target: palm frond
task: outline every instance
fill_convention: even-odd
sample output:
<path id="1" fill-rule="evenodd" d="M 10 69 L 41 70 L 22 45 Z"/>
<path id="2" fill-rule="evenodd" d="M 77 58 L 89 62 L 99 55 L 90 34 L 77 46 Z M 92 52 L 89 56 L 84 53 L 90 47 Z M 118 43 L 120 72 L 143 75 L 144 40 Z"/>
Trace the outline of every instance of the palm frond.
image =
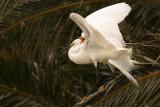
<path id="1" fill-rule="evenodd" d="M 29 2 L 29 0 L 24 1 L 20 0 L 1 0 L 0 3 L 0 11 L 1 9 L 0 14 L 1 18 L 0 16 L 0 20 L 2 23 L 4 19 L 5 21 L 5 19 L 7 16 L 7 15 L 11 14 L 12 11 L 18 7 L 23 6 L 21 5 L 25 5 L 24 4 Z"/>
<path id="2" fill-rule="evenodd" d="M 79 2 L 68 3 L 68 5 L 61 4 L 55 7 L 52 5 L 53 7 L 44 6 L 45 4 L 40 2 L 37 3 L 29 2 L 13 10 L 12 13 L 8 14 L 1 24 L 6 26 L 1 26 L 0 51 L 0 68 L 1 70 L 0 75 L 1 79 L 1 83 L 12 87 L 16 87 L 17 89 L 25 91 L 36 96 L 38 95 L 42 97 L 46 100 L 52 102 L 56 105 L 62 106 L 67 105 L 72 105 L 73 102 L 75 102 L 73 98 L 77 96 L 78 90 L 83 90 L 80 88 L 81 81 L 75 78 L 82 78 L 78 74 L 62 71 L 64 64 L 68 63 L 67 52 L 64 48 L 68 45 L 72 38 L 76 33 L 78 34 L 80 30 L 75 26 L 71 22 L 68 18 L 68 16 L 71 11 L 70 7 L 77 6 L 81 3 Z M 87 1 L 83 2 L 89 4 L 101 2 L 95 0 L 93 1 Z M 30 10 L 33 5 L 33 11 Z M 73 10 L 77 11 L 77 7 L 75 10 L 73 7 Z M 16 15 L 15 18 L 11 16 Z M 74 86 L 73 84 L 77 85 L 78 87 Z M 59 10 L 61 9 L 67 9 L 65 10 Z M 24 12 L 28 10 L 30 12 Z M 19 12 L 21 14 L 15 14 Z M 79 83 L 75 83 L 76 80 Z M 66 85 L 60 85 L 64 83 Z M 43 9 L 38 9 L 44 7 Z M 63 102 L 62 104 L 59 100 Z M 39 7 L 39 3 L 41 4 Z M 60 13 L 63 12 L 63 14 Z M 74 90 L 74 92 L 71 91 Z"/>
<path id="3" fill-rule="evenodd" d="M 58 5 L 56 1 L 48 2 L 50 1 L 40 1 L 34 0 L 32 1 L 27 1 L 29 2 L 24 1 L 25 3 L 22 2 L 22 0 L 18 6 L 17 4 L 19 3 L 12 4 L 14 3 L 10 3 L 10 4 L 15 5 L 13 9 L 6 15 L 4 16 L 7 16 L 3 18 L 3 20 L 1 19 L 2 24 L 1 22 L 0 31 L 1 33 L 5 33 L 9 30 L 15 28 L 16 26 L 20 26 L 27 22 L 32 20 L 33 19 L 38 18 L 42 16 L 47 16 L 45 15 L 51 14 L 56 11 L 58 11 L 62 9 L 69 8 L 81 5 L 82 3 L 85 4 L 91 4 L 104 2 L 104 0 L 100 0 L 98 1 L 96 0 L 80 2 L 82 1 L 72 2 L 71 0 L 70 2 L 65 4 L 63 3 L 59 3 Z M 7 0 L 6 3 L 8 3 Z M 1 8 L 6 8 L 4 7 L 3 7 Z M 13 15 L 14 13 L 14 17 Z"/>
<path id="4" fill-rule="evenodd" d="M 20 91 L 15 88 L 15 89 L 8 87 L 9 86 L 0 85 L 0 105 L 4 107 L 10 106 L 14 107 L 12 106 L 19 107 L 29 106 L 34 107 L 32 106 L 37 107 L 51 107 L 51 104 L 53 107 L 53 104 L 48 103 L 50 102 L 45 101 L 41 98 L 37 96 L 33 96 L 27 93 Z"/>
<path id="5" fill-rule="evenodd" d="M 158 4 L 150 3 L 150 5 L 147 3 L 138 3 L 133 5 L 133 10 L 128 18 L 129 27 L 130 37 L 130 42 L 133 42 L 133 45 L 135 49 L 135 53 L 136 52 L 134 56 L 137 56 L 137 59 L 143 60 L 141 59 L 147 60 L 143 58 L 143 56 L 148 57 L 154 60 L 156 60 L 157 59 L 160 54 L 159 52 L 160 52 L 160 32 L 160 12 L 159 14 L 160 8 L 160 4 Z M 159 62 L 160 60 L 157 60 Z"/>
<path id="6" fill-rule="evenodd" d="M 160 79 L 160 75 L 159 71 L 156 71 L 156 72 L 145 77 L 140 78 L 139 81 L 139 85 L 138 89 L 135 87 L 131 85 L 122 87 L 123 88 L 118 89 L 114 91 L 112 91 L 108 94 L 106 95 L 104 99 L 94 106 L 95 107 L 118 107 L 142 107 L 146 106 L 151 107 L 156 107 L 160 105 L 159 98 L 160 100 Z"/>
<path id="7" fill-rule="evenodd" d="M 94 69 L 91 65 L 82 66 L 76 65 L 70 62 L 67 56 L 68 46 L 72 40 L 80 35 L 80 30 L 68 17 L 71 12 L 77 12 L 85 16 L 94 11 L 100 8 L 113 3 L 121 2 L 121 0 L 82 0 L 75 1 L 71 0 L 64 1 L 52 0 L 45 1 L 43 0 L 1 0 L 0 5 L 0 83 L 13 89 L 15 88 L 36 97 L 39 96 L 45 101 L 52 102 L 52 105 L 60 107 L 69 106 L 69 107 L 78 101 L 90 90 L 96 79 Z M 152 5 L 141 4 L 141 1 L 136 1 L 124 0 L 131 4 L 133 10 L 126 20 L 126 25 L 130 25 L 127 31 L 122 28 L 122 32 L 126 33 L 125 40 L 132 43 L 128 45 L 134 47 L 134 59 L 141 61 L 150 62 L 154 65 L 155 62 L 159 62 L 159 45 L 160 41 L 159 30 L 159 5 L 155 3 Z M 107 66 L 99 65 L 100 77 L 101 80 L 97 87 L 105 83 L 109 83 L 115 80 L 115 85 L 109 85 L 111 90 L 107 92 L 107 96 L 112 91 L 117 90 L 113 87 L 118 87 L 118 89 L 123 86 L 116 86 L 118 83 L 123 85 L 128 83 L 126 79 L 122 76 L 116 81 L 116 77 L 119 73 L 112 74 Z M 158 67 L 148 66 L 140 66 L 144 70 L 137 70 L 133 71 L 133 75 L 138 78 L 147 72 L 148 70 L 159 69 Z M 14 101 L 11 97 L 7 97 L 7 101 L 11 98 L 11 102 Z M 152 80 L 152 76 L 146 80 L 147 81 Z M 131 91 L 135 91 L 133 87 Z M 19 96 L 15 95 L 15 99 Z M 24 104 L 22 99 L 20 102 Z M 29 98 L 27 96 L 23 99 Z M 103 98 L 104 94 L 100 97 Z M 7 91 L 8 94 L 11 91 Z M 96 99 L 99 97 L 93 97 Z M 32 99 L 34 103 L 34 99 Z"/>
<path id="8" fill-rule="evenodd" d="M 93 106 L 98 107 L 112 107 L 110 106 L 116 107 L 118 106 L 123 107 L 127 107 L 146 106 L 146 104 L 150 103 L 149 107 L 157 107 L 154 105 L 158 105 L 159 103 L 159 86 L 160 82 L 159 80 L 160 72 L 156 70 L 154 71 L 150 71 L 148 72 L 153 72 L 143 75 L 139 76 L 138 80 L 139 84 L 139 86 L 138 88 L 134 86 L 130 83 L 126 84 L 127 83 L 123 84 L 122 83 L 121 81 L 125 81 L 122 78 L 122 76 L 117 76 L 112 80 L 105 85 L 102 85 L 97 92 L 94 93 L 84 98 L 79 102 L 74 106 L 76 107 L 80 107 L 88 105 L 92 105 L 92 107 L 94 103 L 98 103 Z M 155 102 L 152 102 L 153 101 Z"/>

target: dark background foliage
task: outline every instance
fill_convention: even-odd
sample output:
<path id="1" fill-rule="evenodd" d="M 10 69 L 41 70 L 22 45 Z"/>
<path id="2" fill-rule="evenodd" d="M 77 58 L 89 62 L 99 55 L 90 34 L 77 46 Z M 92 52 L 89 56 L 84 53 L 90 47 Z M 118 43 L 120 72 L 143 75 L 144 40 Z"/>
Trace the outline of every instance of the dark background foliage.
<path id="1" fill-rule="evenodd" d="M 107 107 L 119 105 L 129 107 L 133 106 L 140 107 L 146 106 L 151 107 L 157 107 L 160 103 L 160 79 L 159 81 L 160 71 L 159 65 L 160 59 L 160 2 L 156 0 L 90 0 L 17 0 L 0 0 L 0 106 L 7 107 L 22 107 L 26 106 L 37 107 L 44 107 L 48 106 L 59 107 L 69 107 L 75 104 L 79 106 L 87 105 L 89 104 L 98 107 Z M 128 17 L 120 24 L 120 28 L 128 47 L 133 47 L 134 51 L 133 58 L 141 62 L 150 63 L 150 64 L 137 65 L 132 73 L 138 80 L 140 84 L 139 90 L 135 87 L 123 76 L 119 72 L 113 73 L 108 69 L 108 66 L 99 64 L 99 73 L 100 81 L 97 86 L 96 89 L 89 93 L 96 81 L 95 71 L 93 65 L 77 65 L 72 63 L 68 58 L 67 53 L 69 44 L 82 33 L 80 30 L 68 17 L 71 12 L 76 12 L 80 14 L 84 17 L 100 8 L 113 4 L 124 1 L 130 4 L 132 8 L 132 10 Z M 106 85 L 103 89 L 97 88 L 106 83 Z M 80 99 L 87 95 L 86 99 Z"/>

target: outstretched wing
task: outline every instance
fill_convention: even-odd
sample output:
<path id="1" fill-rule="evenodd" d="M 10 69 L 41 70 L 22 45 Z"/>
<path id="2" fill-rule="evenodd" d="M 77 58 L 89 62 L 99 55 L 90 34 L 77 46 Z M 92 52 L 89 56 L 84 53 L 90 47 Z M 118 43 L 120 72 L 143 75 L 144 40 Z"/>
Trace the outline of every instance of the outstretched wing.
<path id="1" fill-rule="evenodd" d="M 90 25 L 88 23 L 83 17 L 76 13 L 71 13 L 70 16 L 71 19 L 80 27 L 83 32 L 82 37 L 83 35 L 86 40 L 86 48 L 90 47 L 89 48 L 91 49 L 92 47 L 97 48 L 95 47 L 106 49 L 115 49 L 115 47 L 103 37 L 101 33 L 99 32 L 94 28 Z"/>
<path id="2" fill-rule="evenodd" d="M 112 5 L 101 9 L 89 15 L 85 18 L 87 22 L 91 25 L 104 36 L 105 39 L 111 43 L 116 47 L 119 48 L 120 46 L 120 48 L 124 46 L 125 46 L 125 42 L 124 41 L 121 33 L 119 29 L 118 23 L 119 23 L 124 20 L 125 17 L 127 16 L 131 9 L 129 5 L 125 3 L 117 3 L 119 4 Z"/>

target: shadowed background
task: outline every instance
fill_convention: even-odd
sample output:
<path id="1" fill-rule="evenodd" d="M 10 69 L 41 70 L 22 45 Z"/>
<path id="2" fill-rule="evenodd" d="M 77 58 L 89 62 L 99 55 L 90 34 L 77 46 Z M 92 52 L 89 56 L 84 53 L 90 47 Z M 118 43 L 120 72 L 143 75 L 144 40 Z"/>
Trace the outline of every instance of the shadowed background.
<path id="1" fill-rule="evenodd" d="M 27 106 L 36 107 L 70 107 L 74 105 L 78 106 L 91 105 L 97 107 L 126 107 L 155 107 L 160 106 L 160 82 L 159 75 L 160 77 L 160 68 L 159 64 L 160 60 L 160 2 L 157 0 L 92 0 L 1 0 L 0 3 L 0 106 L 5 107 L 29 107 Z M 76 12 L 85 17 L 89 14 L 103 7 L 124 1 L 132 6 L 132 10 L 127 18 L 120 24 L 120 28 L 128 47 L 133 47 L 133 59 L 140 61 L 140 62 L 151 63 L 147 65 L 139 65 L 133 70 L 132 74 L 139 81 L 140 85 L 139 89 L 135 88 L 117 69 L 116 73 L 112 73 L 108 66 L 99 64 L 99 73 L 100 81 L 95 89 L 90 93 L 87 92 L 94 86 L 96 79 L 95 70 L 93 65 L 76 65 L 70 61 L 67 55 L 70 43 L 76 38 L 80 36 L 81 31 L 74 22 L 69 19 L 69 14 L 72 12 Z M 99 93 L 98 87 L 106 83 L 108 88 L 104 90 L 102 88 L 102 93 Z M 88 97 L 91 99 L 80 100 L 85 96 L 93 93 L 95 93 L 95 95 Z"/>

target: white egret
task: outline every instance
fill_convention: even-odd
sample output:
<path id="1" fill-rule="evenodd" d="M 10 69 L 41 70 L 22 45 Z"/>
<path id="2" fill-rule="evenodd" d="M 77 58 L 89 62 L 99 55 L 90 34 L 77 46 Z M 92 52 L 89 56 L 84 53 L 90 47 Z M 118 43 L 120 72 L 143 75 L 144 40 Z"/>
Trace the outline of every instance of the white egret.
<path id="1" fill-rule="evenodd" d="M 121 32 L 120 32 L 118 24 L 123 21 L 125 17 L 130 13 L 131 7 L 127 4 L 123 2 L 124 3 L 120 3 L 109 6 L 101 9 L 89 15 L 85 18 L 84 18 L 80 15 L 76 13 L 72 13 L 70 14 L 70 18 L 80 27 L 83 32 L 79 38 L 74 40 L 71 44 L 71 46 L 68 53 L 70 60 L 77 64 L 89 64 L 93 63 L 96 68 L 98 63 L 108 64 L 111 70 L 114 71 L 114 67 L 118 68 L 131 82 L 137 86 L 138 86 L 138 83 L 130 73 L 130 72 L 134 66 L 133 62 L 134 62 L 131 58 L 132 52 L 132 48 L 128 49 L 125 47 L 125 43 L 122 36 Z"/>

